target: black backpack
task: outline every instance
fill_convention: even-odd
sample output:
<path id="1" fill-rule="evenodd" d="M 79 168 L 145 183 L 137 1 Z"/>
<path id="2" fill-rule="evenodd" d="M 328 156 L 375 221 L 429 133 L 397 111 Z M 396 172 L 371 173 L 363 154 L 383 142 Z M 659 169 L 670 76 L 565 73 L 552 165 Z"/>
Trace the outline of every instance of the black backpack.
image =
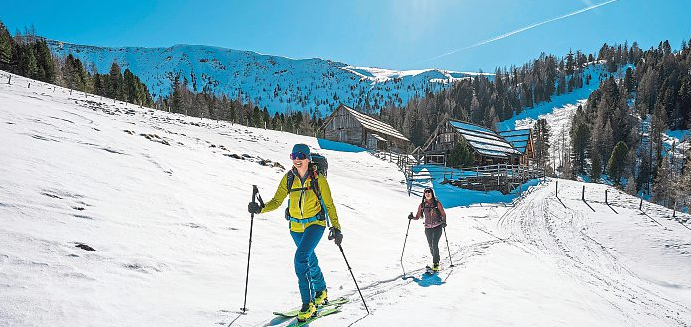
<path id="1" fill-rule="evenodd" d="M 328 166 L 328 162 L 325 156 L 315 153 L 311 155 L 311 161 L 312 165 L 317 168 L 316 169 L 317 173 L 321 174 L 326 177 L 327 176 Z"/>

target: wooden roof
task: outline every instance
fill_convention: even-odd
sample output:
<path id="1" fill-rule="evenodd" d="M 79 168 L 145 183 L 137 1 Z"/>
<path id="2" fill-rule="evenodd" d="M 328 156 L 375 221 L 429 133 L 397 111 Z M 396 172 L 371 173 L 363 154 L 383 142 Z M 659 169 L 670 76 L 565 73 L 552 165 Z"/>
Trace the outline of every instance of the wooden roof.
<path id="1" fill-rule="evenodd" d="M 477 125 L 452 119 L 448 119 L 449 123 L 457 132 L 463 136 L 474 149 L 474 150 L 483 155 L 497 157 L 509 157 L 514 155 L 522 154 L 497 133 L 487 128 Z"/>
<path id="2" fill-rule="evenodd" d="M 498 133 L 517 150 L 523 154 L 525 154 L 529 140 L 531 131 L 530 129 L 520 129 L 516 130 L 502 131 Z"/>
<path id="3" fill-rule="evenodd" d="M 407 142 L 411 142 L 398 131 L 390 125 L 380 121 L 365 114 L 359 112 L 354 109 L 347 106 L 341 103 L 334 112 L 335 112 L 342 108 L 351 114 L 364 128 L 380 134 L 384 134 L 401 140 Z M 324 123 L 321 128 L 325 128 L 331 119 L 333 119 L 333 113 Z"/>

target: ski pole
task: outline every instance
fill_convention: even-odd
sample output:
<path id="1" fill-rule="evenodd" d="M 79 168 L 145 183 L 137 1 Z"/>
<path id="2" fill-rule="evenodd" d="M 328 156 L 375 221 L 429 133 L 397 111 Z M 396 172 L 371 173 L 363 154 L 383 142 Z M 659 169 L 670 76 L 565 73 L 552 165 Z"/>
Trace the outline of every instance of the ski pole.
<path id="1" fill-rule="evenodd" d="M 409 231 L 410 225 L 412 220 L 410 219 L 407 227 L 406 236 L 405 236 L 403 248 L 400 261 L 401 262 L 401 266 L 403 271 L 403 275 L 402 279 L 406 279 L 406 272 L 404 268 L 403 261 L 403 257 Z"/>
<path id="2" fill-rule="evenodd" d="M 450 267 L 454 267 L 454 265 L 452 261 L 450 249 L 448 239 L 446 232 L 445 225 L 443 228 L 446 241 L 447 245 L 447 249 L 449 254 L 449 259 L 451 264 Z"/>
<path id="3" fill-rule="evenodd" d="M 241 309 L 243 314 L 245 314 L 247 310 L 246 305 L 248 286 L 249 273 L 250 263 L 251 249 L 252 241 L 253 223 L 254 213 L 251 213 L 251 223 L 250 228 L 249 245 L 248 252 L 247 267 L 246 276 L 245 289 L 243 306 Z M 257 186 L 253 184 L 252 202 L 256 202 L 258 196 L 258 198 L 261 206 L 263 206 L 263 201 L 259 193 Z"/>
<path id="4" fill-rule="evenodd" d="M 367 306 L 364 298 L 358 285 L 351 268 L 344 253 L 342 246 L 339 244 L 337 244 L 341 253 L 342 253 L 344 259 L 352 277 L 363 303 L 368 314 L 370 314 L 369 310 Z"/>

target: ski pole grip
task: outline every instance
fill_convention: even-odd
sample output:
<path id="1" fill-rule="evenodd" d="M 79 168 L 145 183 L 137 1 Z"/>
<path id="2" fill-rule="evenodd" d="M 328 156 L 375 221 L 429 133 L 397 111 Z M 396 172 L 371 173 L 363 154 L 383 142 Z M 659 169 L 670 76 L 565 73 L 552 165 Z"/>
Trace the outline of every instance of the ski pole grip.
<path id="1" fill-rule="evenodd" d="M 255 185 L 253 185 L 252 202 L 256 202 L 256 200 L 258 193 L 258 187 Z"/>
<path id="2" fill-rule="evenodd" d="M 335 237 L 333 232 L 333 228 L 331 228 L 328 235 L 328 240 L 333 240 Z"/>

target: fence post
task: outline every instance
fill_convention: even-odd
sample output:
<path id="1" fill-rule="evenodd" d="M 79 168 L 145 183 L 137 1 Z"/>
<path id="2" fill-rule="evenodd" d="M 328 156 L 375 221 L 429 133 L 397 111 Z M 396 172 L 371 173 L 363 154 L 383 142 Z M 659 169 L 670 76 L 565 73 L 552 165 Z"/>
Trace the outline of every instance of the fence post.
<path id="1" fill-rule="evenodd" d="M 605 192 L 605 202 L 608 206 L 609 205 L 608 200 L 608 189 L 606 189 Z"/>
<path id="2" fill-rule="evenodd" d="M 556 181 L 555 186 L 555 196 L 559 197 L 558 196 L 558 181 Z"/>
<path id="3" fill-rule="evenodd" d="M 10 85 L 11 85 L 11 81 L 12 75 L 10 75 L 8 76 L 8 80 L 7 84 Z"/>
<path id="4" fill-rule="evenodd" d="M 583 185 L 582 192 L 582 200 L 585 201 L 584 195 L 585 191 L 585 185 Z"/>
<path id="5" fill-rule="evenodd" d="M 639 209 L 640 210 L 642 211 L 642 204 L 643 200 L 644 199 L 640 198 Z"/>
<path id="6" fill-rule="evenodd" d="M 31 83 L 29 81 L 28 86 L 29 89 L 31 84 Z"/>

